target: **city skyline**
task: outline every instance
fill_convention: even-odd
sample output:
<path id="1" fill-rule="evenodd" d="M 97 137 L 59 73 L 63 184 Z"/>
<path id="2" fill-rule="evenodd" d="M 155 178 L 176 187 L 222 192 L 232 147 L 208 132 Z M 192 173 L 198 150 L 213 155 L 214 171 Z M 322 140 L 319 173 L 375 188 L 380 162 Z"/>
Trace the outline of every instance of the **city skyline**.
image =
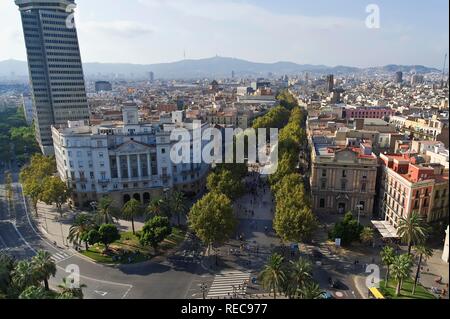
<path id="1" fill-rule="evenodd" d="M 389 64 L 417 64 L 442 69 L 444 55 L 448 50 L 448 3 L 440 0 L 434 0 L 426 4 L 398 1 L 394 4 L 383 0 L 376 3 L 380 9 L 380 29 L 368 29 L 365 23 L 368 14 L 365 7 L 371 3 L 360 1 L 344 4 L 333 1 L 317 4 L 288 1 L 275 5 L 269 1 L 198 1 L 194 2 L 186 1 L 136 0 L 124 10 L 119 0 L 106 2 L 101 0 L 94 3 L 79 0 L 76 15 L 82 58 L 83 62 L 128 63 L 146 64 L 169 62 L 186 59 L 200 59 L 217 55 L 234 57 L 257 62 L 267 62 L 287 61 L 303 64 L 345 65 L 359 67 L 379 66 Z M 0 3 L 0 11 L 5 13 L 3 30 L 0 40 L 4 45 L 0 54 L 0 60 L 14 59 L 25 60 L 25 49 L 23 43 L 23 33 L 20 26 L 17 9 L 12 1 Z M 408 12 L 402 11 L 407 4 Z"/>

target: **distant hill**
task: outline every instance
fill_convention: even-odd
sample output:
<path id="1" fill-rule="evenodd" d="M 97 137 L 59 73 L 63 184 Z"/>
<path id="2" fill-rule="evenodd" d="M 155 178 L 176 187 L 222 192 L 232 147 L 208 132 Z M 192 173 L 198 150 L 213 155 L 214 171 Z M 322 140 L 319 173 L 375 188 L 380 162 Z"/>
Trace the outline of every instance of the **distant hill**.
<path id="1" fill-rule="evenodd" d="M 144 65 L 119 63 L 84 63 L 84 71 L 86 76 L 91 76 L 120 74 L 128 77 L 133 74 L 136 77 L 147 77 L 148 72 L 153 71 L 156 78 L 183 78 L 228 77 L 231 75 L 231 71 L 235 71 L 236 76 L 265 76 L 269 73 L 276 75 L 286 75 L 298 74 L 304 72 L 308 72 L 320 74 L 332 73 L 337 75 L 346 74 L 355 74 L 364 72 L 391 73 L 401 71 L 406 73 L 414 71 L 420 73 L 439 72 L 439 70 L 418 65 L 414 66 L 390 65 L 364 69 L 345 66 L 339 66 L 331 67 L 323 65 L 318 65 L 298 64 L 290 62 L 262 63 L 257 63 L 235 58 L 217 57 L 194 60 L 184 60 L 176 62 Z M 28 71 L 26 62 L 14 60 L 8 60 L 4 61 L 0 61 L 0 76 L 7 77 L 13 73 L 17 76 L 28 76 Z"/>

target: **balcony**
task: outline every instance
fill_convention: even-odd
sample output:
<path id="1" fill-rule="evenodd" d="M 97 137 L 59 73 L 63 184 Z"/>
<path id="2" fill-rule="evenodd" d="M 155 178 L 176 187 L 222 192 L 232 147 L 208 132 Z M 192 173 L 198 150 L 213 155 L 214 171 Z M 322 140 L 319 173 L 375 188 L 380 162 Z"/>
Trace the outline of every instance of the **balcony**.
<path id="1" fill-rule="evenodd" d="M 100 184 L 106 184 L 111 182 L 111 180 L 109 179 L 99 179 L 98 182 Z"/>

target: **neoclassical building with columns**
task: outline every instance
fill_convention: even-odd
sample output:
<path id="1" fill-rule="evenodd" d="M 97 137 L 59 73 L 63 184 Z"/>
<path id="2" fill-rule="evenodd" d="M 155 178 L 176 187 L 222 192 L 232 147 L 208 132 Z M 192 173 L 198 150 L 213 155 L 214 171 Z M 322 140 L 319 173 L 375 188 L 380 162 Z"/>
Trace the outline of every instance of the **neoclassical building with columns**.
<path id="1" fill-rule="evenodd" d="M 372 151 L 371 143 L 367 141 L 360 141 L 356 139 L 349 139 L 343 144 L 338 144 L 334 137 L 324 136 L 315 136 L 310 138 L 310 142 L 312 149 L 311 161 L 312 166 L 310 182 L 311 187 L 313 211 L 317 213 L 334 213 L 343 214 L 349 212 L 356 214 L 360 213 L 371 217 L 373 213 L 376 190 L 376 182 L 378 162 L 376 156 Z"/>
<path id="2" fill-rule="evenodd" d="M 73 191 L 73 201 L 76 206 L 87 206 L 103 197 L 108 195 L 112 197 L 119 208 L 133 197 L 146 205 L 154 198 L 161 198 L 165 191 L 175 189 L 193 195 L 199 192 L 204 188 L 206 179 L 210 166 L 202 161 L 198 163 L 173 163 L 170 157 L 170 152 L 175 142 L 170 139 L 171 131 L 180 127 L 188 130 L 191 135 L 191 146 L 193 142 L 193 123 L 183 121 L 182 115 L 178 112 L 172 116 L 172 120 L 165 120 L 158 123 L 140 123 L 137 106 L 127 103 L 123 108 L 123 121 L 117 122 L 105 122 L 99 125 L 89 126 L 77 121 L 68 123 L 67 125 L 53 126 L 52 130 L 58 173 Z M 202 132 L 210 126 L 203 123 L 201 127 Z M 193 149 L 192 145 L 190 151 L 191 160 L 193 157 Z M 205 141 L 198 141 L 203 149 Z"/>

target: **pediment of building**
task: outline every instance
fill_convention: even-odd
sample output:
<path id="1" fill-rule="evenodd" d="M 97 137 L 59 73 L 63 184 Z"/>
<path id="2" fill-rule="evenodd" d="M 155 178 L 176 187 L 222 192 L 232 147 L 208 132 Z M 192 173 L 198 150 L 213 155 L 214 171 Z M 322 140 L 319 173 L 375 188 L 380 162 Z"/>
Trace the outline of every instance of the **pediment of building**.
<path id="1" fill-rule="evenodd" d="M 129 141 L 120 145 L 114 150 L 116 154 L 121 154 L 126 155 L 124 154 L 143 153 L 148 153 L 150 150 L 150 146 L 148 146 L 144 144 L 133 141 Z"/>

